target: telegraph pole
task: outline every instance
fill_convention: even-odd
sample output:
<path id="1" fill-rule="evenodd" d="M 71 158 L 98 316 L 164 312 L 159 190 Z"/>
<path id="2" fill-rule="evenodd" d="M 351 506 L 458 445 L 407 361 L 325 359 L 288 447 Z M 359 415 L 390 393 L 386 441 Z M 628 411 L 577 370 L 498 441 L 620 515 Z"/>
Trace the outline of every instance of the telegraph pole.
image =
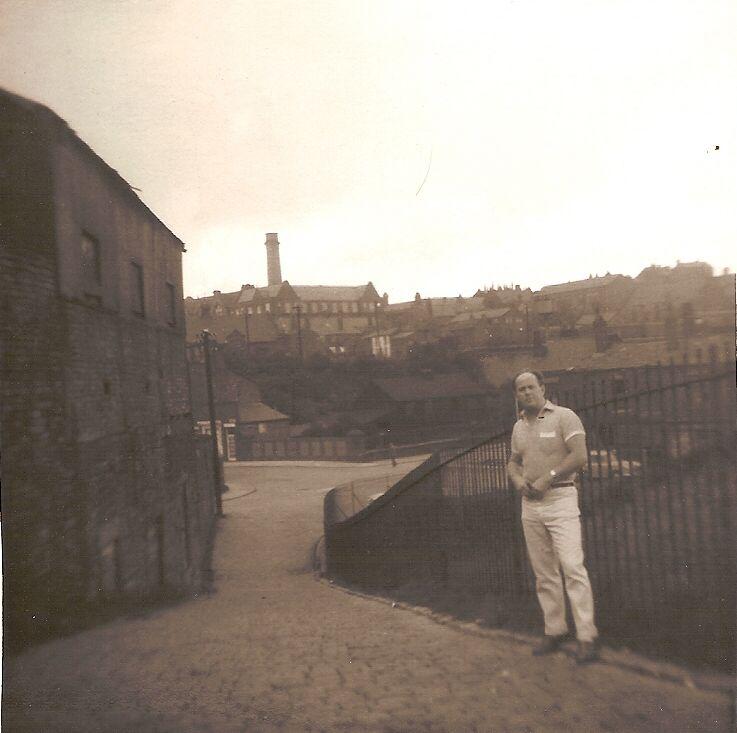
<path id="1" fill-rule="evenodd" d="M 300 366 L 303 364 L 303 346 L 301 328 L 301 315 L 302 309 L 300 305 L 296 305 L 295 308 L 296 315 L 297 333 L 298 350 Z"/>
<path id="2" fill-rule="evenodd" d="M 211 440 L 213 463 L 213 470 L 216 512 L 219 517 L 223 517 L 222 498 L 222 480 L 220 458 L 218 446 L 216 418 L 210 349 L 211 345 L 211 334 L 205 329 L 201 335 L 204 354 L 205 371 L 207 391 Z"/>

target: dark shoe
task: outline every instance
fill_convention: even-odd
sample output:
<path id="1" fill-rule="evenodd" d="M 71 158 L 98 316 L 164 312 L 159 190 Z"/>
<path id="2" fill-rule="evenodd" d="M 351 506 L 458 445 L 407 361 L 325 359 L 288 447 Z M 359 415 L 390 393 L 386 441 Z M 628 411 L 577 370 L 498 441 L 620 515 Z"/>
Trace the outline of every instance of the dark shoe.
<path id="1" fill-rule="evenodd" d="M 553 653 L 558 650 L 563 641 L 567 638 L 567 634 L 557 636 L 545 635 L 539 644 L 533 648 L 532 654 L 535 656 L 544 656 Z"/>
<path id="2" fill-rule="evenodd" d="M 577 646 L 576 661 L 579 664 L 586 664 L 599 660 L 599 651 L 596 641 L 579 641 Z"/>

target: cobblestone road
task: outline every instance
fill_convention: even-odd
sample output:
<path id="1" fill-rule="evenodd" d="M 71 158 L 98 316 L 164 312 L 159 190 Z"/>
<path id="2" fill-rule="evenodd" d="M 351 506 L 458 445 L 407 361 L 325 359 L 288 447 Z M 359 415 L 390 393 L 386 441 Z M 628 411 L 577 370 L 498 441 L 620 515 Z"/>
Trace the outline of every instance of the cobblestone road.
<path id="1" fill-rule="evenodd" d="M 355 478 L 389 473 L 389 464 L 358 467 L 322 464 L 311 466 L 229 466 L 227 479 L 231 488 L 217 538 L 215 592 L 139 618 L 123 619 L 83 633 L 39 646 L 6 662 L 4 682 L 4 731 L 124 732 L 347 731 L 483 733 L 570 731 L 730 731 L 731 704 L 723 693 L 706 691 L 648 677 L 605 663 L 581 669 L 564 653 L 541 659 L 531 657 L 528 646 L 502 638 L 484 638 L 387 604 L 351 595 L 312 577 L 309 551 L 321 531 L 322 498 L 327 487 Z M 400 463 L 396 471 L 409 470 L 414 464 Z"/>

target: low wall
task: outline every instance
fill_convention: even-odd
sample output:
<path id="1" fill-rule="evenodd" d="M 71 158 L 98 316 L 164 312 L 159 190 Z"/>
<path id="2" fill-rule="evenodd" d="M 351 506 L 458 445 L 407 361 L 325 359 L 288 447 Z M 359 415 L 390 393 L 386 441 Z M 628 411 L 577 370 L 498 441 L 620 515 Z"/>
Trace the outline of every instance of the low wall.
<path id="1" fill-rule="evenodd" d="M 366 441 L 365 436 L 353 436 L 343 437 L 323 436 L 315 437 L 302 436 L 289 438 L 265 438 L 253 439 L 248 446 L 241 460 L 310 460 L 314 459 L 329 460 L 354 460 L 365 451 Z"/>
<path id="2" fill-rule="evenodd" d="M 30 471 L 5 473 L 3 479 L 4 641 L 10 651 L 19 650 L 33 642 L 98 623 L 127 610 L 201 591 L 209 580 L 209 560 L 214 531 L 215 505 L 212 454 L 209 439 L 187 434 L 157 438 L 153 431 L 137 430 L 74 447 L 69 463 L 73 468 L 67 475 L 62 468 L 56 476 L 43 476 Z M 28 499 L 45 495 L 49 498 L 43 507 Z"/>

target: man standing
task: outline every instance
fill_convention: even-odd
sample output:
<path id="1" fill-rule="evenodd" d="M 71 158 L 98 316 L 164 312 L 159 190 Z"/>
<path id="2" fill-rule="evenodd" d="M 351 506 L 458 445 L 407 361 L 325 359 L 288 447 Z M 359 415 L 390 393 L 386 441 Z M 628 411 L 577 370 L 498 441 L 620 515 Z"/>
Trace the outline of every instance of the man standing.
<path id="1" fill-rule="evenodd" d="M 537 372 L 524 370 L 514 380 L 515 395 L 521 410 L 521 417 L 514 426 L 511 442 L 511 458 L 508 464 L 508 477 L 522 497 L 522 523 L 528 554 L 536 579 L 536 592 L 544 615 L 545 635 L 541 643 L 532 651 L 537 656 L 556 651 L 568 633 L 565 611 L 563 576 L 575 624 L 578 643 L 577 661 L 583 664 L 598 659 L 597 641 L 598 633 L 594 623 L 594 608 L 592 590 L 584 562 L 577 491 L 573 477 L 587 462 L 585 432 L 580 419 L 572 410 L 555 405 L 546 399 L 543 376 Z"/>

